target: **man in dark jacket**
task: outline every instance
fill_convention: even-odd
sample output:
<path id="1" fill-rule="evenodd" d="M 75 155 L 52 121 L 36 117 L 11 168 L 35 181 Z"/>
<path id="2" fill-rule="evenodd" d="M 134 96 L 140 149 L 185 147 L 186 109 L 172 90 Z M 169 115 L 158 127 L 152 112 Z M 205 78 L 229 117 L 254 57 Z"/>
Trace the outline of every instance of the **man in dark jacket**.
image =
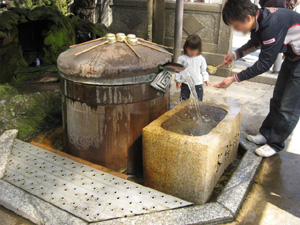
<path id="1" fill-rule="evenodd" d="M 266 7 L 283 8 L 291 9 L 293 10 L 295 6 L 297 1 L 295 0 L 260 0 L 259 3 L 262 8 Z"/>
<path id="2" fill-rule="evenodd" d="M 288 0 L 260 0 L 259 3 L 262 8 L 267 7 L 282 8 L 286 8 L 287 6 L 287 1 L 290 1 Z M 280 68 L 281 68 L 283 57 L 283 53 L 279 53 L 276 60 L 275 61 L 273 67 L 273 73 L 279 73 Z"/>
<path id="3" fill-rule="evenodd" d="M 226 25 L 231 25 L 236 30 L 245 33 L 251 32 L 251 39 L 243 46 L 232 53 L 224 57 L 224 63 L 228 65 L 234 61 L 260 48 L 261 50 L 258 61 L 251 67 L 231 77 L 225 78 L 223 82 L 215 85 L 218 88 L 226 88 L 234 82 L 239 82 L 250 79 L 269 70 L 277 57 L 278 53 L 283 52 L 285 55 L 285 59 L 282 65 L 270 104 L 270 111 L 263 123 L 260 129 L 260 133 L 254 136 L 248 135 L 248 140 L 263 145 L 254 152 L 263 157 L 269 157 L 284 149 L 284 143 L 294 129 L 299 119 L 300 113 L 300 14 L 287 9 L 267 8 L 258 9 L 258 7 L 250 2 L 250 0 L 228 0 L 223 9 L 223 19 Z"/>
<path id="4" fill-rule="evenodd" d="M 286 0 L 260 0 L 259 3 L 262 8 L 267 7 L 283 8 L 286 8 L 287 4 L 286 5 Z"/>

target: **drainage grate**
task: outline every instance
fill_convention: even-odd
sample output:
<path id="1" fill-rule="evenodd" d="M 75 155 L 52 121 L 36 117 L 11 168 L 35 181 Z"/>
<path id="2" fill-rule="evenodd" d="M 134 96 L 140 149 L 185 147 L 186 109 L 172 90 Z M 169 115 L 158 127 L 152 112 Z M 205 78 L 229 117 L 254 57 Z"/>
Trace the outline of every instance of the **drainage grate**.
<path id="1" fill-rule="evenodd" d="M 6 170 L 4 180 L 9 182 L 36 196 L 85 220 L 91 222 L 148 213 L 191 205 L 192 203 L 174 197 L 143 186 L 80 163 L 16 139 Z"/>

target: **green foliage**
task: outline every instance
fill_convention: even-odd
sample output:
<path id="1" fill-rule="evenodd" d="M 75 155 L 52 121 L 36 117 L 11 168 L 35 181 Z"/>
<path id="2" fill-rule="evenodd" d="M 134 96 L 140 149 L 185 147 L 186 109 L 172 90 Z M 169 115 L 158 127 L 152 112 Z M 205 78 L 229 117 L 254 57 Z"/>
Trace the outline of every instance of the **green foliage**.
<path id="1" fill-rule="evenodd" d="M 9 11 L 5 11 L 1 13 L 0 14 L 0 30 L 5 31 L 11 30 L 14 26 L 18 24 L 18 22 L 19 16 L 13 12 L 8 10 Z"/>
<path id="2" fill-rule="evenodd" d="M 76 16 L 71 16 L 71 22 L 76 30 L 84 31 L 86 32 L 90 32 L 92 33 L 92 37 L 93 39 L 97 37 L 101 37 L 105 36 L 108 32 L 108 29 L 103 25 L 104 26 L 94 24 L 87 20 L 82 19 Z"/>
<path id="3" fill-rule="evenodd" d="M 64 14 L 67 13 L 68 3 L 70 1 L 66 0 L 32 0 L 32 4 L 35 5 L 43 5 L 52 6 L 59 10 L 60 12 Z"/>
<path id="4" fill-rule="evenodd" d="M 67 0 L 16 0 L 12 1 L 9 1 L 9 7 L 12 8 L 14 7 L 31 9 L 37 6 L 49 6 L 54 8 L 64 14 L 67 13 L 68 3 L 71 1 Z"/>
<path id="5" fill-rule="evenodd" d="M 61 24 L 64 22 L 60 19 L 64 18 L 64 15 L 56 9 L 52 7 L 43 5 L 44 6 L 39 6 L 35 7 L 30 10 L 28 10 L 29 12 L 27 16 L 30 21 L 45 20 L 52 21 L 57 25 Z"/>

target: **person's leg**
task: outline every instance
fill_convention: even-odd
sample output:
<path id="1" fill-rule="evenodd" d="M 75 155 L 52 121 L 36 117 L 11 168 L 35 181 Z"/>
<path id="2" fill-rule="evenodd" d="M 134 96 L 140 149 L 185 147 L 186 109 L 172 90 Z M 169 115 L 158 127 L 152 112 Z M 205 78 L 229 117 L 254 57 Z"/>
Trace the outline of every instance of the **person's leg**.
<path id="1" fill-rule="evenodd" d="M 268 141 L 268 145 L 278 152 L 279 151 L 283 150 L 285 141 L 293 131 L 298 122 L 300 115 L 300 59 L 296 62 L 289 62 L 290 74 L 286 82 L 285 88 L 283 93 L 279 110 L 276 119 L 273 123 L 269 136 Z"/>
<path id="2" fill-rule="evenodd" d="M 203 101 L 203 85 L 196 85 L 195 87 L 197 95 L 199 101 Z"/>
<path id="3" fill-rule="evenodd" d="M 190 90 L 187 84 L 182 83 L 181 90 L 180 101 L 184 101 L 190 98 Z"/>
<path id="4" fill-rule="evenodd" d="M 279 113 L 279 111 L 281 104 L 282 97 L 286 87 L 286 84 L 289 78 L 290 74 L 290 69 L 288 65 L 287 58 L 282 65 L 274 90 L 272 99 L 270 101 L 270 109 L 269 113 L 266 118 L 263 122 L 259 131 L 267 140 L 270 136 L 270 132 L 274 122 L 276 119 Z"/>
<path id="5" fill-rule="evenodd" d="M 283 59 L 283 53 L 279 53 L 275 62 L 273 66 L 273 73 L 278 73 L 280 70 L 282 65 Z"/>

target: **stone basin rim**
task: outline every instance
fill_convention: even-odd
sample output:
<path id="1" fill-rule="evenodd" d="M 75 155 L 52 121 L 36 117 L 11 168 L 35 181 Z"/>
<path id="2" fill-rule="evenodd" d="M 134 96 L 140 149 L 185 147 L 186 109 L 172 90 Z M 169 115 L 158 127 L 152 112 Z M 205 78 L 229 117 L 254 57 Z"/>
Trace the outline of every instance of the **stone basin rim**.
<path id="1" fill-rule="evenodd" d="M 162 132 L 168 134 L 166 135 L 171 135 L 178 138 L 183 138 L 181 137 L 188 138 L 197 139 L 199 140 L 209 138 L 213 138 L 213 135 L 220 134 L 220 133 L 216 131 L 219 130 L 218 127 L 223 125 L 221 124 L 225 124 L 230 121 L 232 120 L 230 119 L 236 115 L 236 114 L 240 113 L 240 109 L 236 107 L 228 106 L 220 104 L 221 105 L 209 102 L 199 102 L 199 104 L 207 105 L 222 109 L 226 111 L 226 113 L 223 119 L 219 121 L 217 125 L 212 129 L 211 128 L 210 132 L 204 135 L 199 136 L 195 136 L 184 134 L 180 134 L 166 129 L 162 127 L 162 124 L 173 116 L 177 113 L 178 113 L 186 107 L 188 107 L 188 105 L 193 104 L 191 99 L 189 99 L 180 104 L 177 105 L 171 110 L 162 115 L 142 130 L 147 131 L 147 129 L 151 129 L 152 126 L 157 126 L 158 128 L 154 133 L 158 134 Z"/>

